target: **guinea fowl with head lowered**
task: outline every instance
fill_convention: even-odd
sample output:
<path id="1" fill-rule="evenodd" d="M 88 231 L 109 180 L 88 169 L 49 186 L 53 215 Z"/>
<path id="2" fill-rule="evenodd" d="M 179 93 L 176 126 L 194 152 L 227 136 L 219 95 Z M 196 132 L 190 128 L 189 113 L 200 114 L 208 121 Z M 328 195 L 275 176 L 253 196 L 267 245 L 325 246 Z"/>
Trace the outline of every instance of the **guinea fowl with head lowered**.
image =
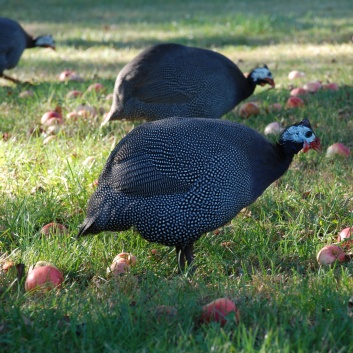
<path id="1" fill-rule="evenodd" d="M 180 118 L 175 117 L 143 124 L 133 130 L 122 139 L 111 153 L 99 178 L 97 189 L 89 200 L 86 218 L 80 228 L 78 235 L 96 234 L 103 231 L 122 231 L 133 227 L 148 241 L 176 247 L 180 265 L 183 270 L 186 260 L 189 265 L 193 262 L 193 243 L 204 233 L 214 230 L 230 221 L 243 208 L 254 202 L 268 186 L 286 172 L 295 154 L 302 150 L 305 152 L 312 148 L 318 151 L 321 147 L 320 141 L 315 135 L 307 119 L 286 128 L 281 135 L 278 143 L 274 144 L 254 130 L 244 125 L 223 120 Z"/>
<path id="2" fill-rule="evenodd" d="M 113 120 L 123 119 L 130 120 L 144 119 L 149 121 L 162 119 L 175 116 L 184 117 L 219 118 L 231 110 L 242 101 L 252 95 L 257 85 L 269 84 L 274 88 L 274 81 L 271 73 L 266 65 L 255 69 L 246 77 L 233 62 L 221 54 L 210 50 L 169 43 L 152 46 L 144 50 L 122 69 L 118 75 L 115 83 L 112 107 L 101 125 Z"/>
<path id="3" fill-rule="evenodd" d="M 18 63 L 25 49 L 37 47 L 51 48 L 55 49 L 54 41 L 51 35 L 45 35 L 34 38 L 25 31 L 18 22 L 8 18 L 0 18 L 0 77 L 11 81 L 15 83 L 21 83 L 21 81 L 4 74 L 4 70 L 14 68 Z"/>

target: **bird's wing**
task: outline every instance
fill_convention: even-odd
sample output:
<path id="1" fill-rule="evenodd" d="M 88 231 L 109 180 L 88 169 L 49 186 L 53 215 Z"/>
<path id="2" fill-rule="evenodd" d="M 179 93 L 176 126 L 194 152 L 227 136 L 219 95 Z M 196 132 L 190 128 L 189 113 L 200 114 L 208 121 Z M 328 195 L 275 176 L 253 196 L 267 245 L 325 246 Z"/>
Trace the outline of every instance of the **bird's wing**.
<path id="1" fill-rule="evenodd" d="M 193 184 L 191 178 L 180 179 L 172 170 L 164 171 L 162 170 L 169 164 L 164 161 L 157 164 L 153 153 L 149 152 L 147 153 L 135 153 L 131 156 L 122 160 L 114 160 L 113 163 L 108 163 L 100 178 L 104 183 L 108 183 L 113 188 L 119 191 L 132 195 L 138 195 L 147 197 L 156 195 L 180 193 L 185 192 L 191 188 Z"/>
<path id="2" fill-rule="evenodd" d="M 135 87 L 134 94 L 135 97 L 144 102 L 150 104 L 158 102 L 160 104 L 166 103 L 167 104 L 179 104 L 188 102 L 194 95 L 193 92 L 188 91 L 177 85 L 173 85 L 171 82 L 166 80 L 162 78 L 151 78 L 151 76 L 147 82 L 146 80 L 142 86 Z"/>

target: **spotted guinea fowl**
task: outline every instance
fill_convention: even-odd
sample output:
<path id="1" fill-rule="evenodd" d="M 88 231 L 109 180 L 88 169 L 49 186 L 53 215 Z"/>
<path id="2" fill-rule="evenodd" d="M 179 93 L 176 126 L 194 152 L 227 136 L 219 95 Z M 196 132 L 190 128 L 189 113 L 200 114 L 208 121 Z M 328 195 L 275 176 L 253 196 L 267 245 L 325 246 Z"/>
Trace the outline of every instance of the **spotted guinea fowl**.
<path id="1" fill-rule="evenodd" d="M 184 269 L 185 259 L 190 266 L 193 260 L 193 244 L 203 233 L 214 230 L 230 221 L 243 208 L 254 202 L 268 186 L 286 172 L 295 154 L 302 150 L 306 152 L 311 148 L 319 150 L 321 146 L 320 141 L 315 135 L 308 120 L 304 120 L 287 128 L 281 135 L 278 143 L 273 144 L 256 131 L 242 124 L 221 120 L 185 118 L 176 117 L 143 124 L 133 130 L 122 139 L 111 153 L 99 178 L 97 189 L 89 200 L 86 218 L 80 228 L 78 235 L 96 234 L 103 231 L 119 231 L 126 230 L 133 226 L 146 240 L 176 247 L 180 267 Z"/>
<path id="2" fill-rule="evenodd" d="M 27 33 L 18 22 L 8 18 L 0 18 L 0 77 L 11 81 L 15 83 L 20 83 L 20 80 L 8 76 L 4 74 L 4 70 L 13 68 L 17 65 L 24 50 L 29 48 L 40 47 L 56 49 L 52 36 L 48 35 L 39 36 L 35 38 Z"/>
<path id="3" fill-rule="evenodd" d="M 176 116 L 189 117 L 219 118 L 232 109 L 243 100 L 252 95 L 257 85 L 263 85 L 267 83 L 274 87 L 274 82 L 272 75 L 267 66 L 255 69 L 246 77 L 234 63 L 222 54 L 210 50 L 169 43 L 152 46 L 144 50 L 122 69 L 118 75 L 115 84 L 111 109 L 104 120 L 103 125 L 111 120 L 124 119 L 128 120 L 143 119 L 150 121 Z"/>

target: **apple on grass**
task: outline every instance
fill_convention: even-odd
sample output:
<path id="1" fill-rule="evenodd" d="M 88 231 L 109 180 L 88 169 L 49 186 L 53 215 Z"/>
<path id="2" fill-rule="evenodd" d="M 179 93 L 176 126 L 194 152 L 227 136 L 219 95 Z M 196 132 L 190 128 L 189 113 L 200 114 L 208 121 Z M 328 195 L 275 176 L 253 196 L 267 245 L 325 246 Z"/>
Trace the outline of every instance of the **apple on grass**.
<path id="1" fill-rule="evenodd" d="M 332 245 L 327 245 L 322 248 L 318 253 L 317 256 L 317 260 L 320 265 L 330 265 L 336 263 L 344 263 L 347 259 L 345 252 L 343 251 L 341 247 L 337 245 L 331 244 Z"/>
<path id="2" fill-rule="evenodd" d="M 51 111 L 48 111 L 42 115 L 41 119 L 41 123 L 44 125 L 48 126 L 56 124 L 61 124 L 63 123 L 63 119 L 61 114 L 55 110 Z"/>
<path id="3" fill-rule="evenodd" d="M 236 324 L 240 319 L 240 315 L 239 311 L 234 302 L 226 298 L 220 298 L 202 307 L 202 312 L 200 322 L 203 323 L 215 322 L 219 322 L 221 326 L 224 326 L 228 321 L 232 313 L 235 317 Z"/>
<path id="4" fill-rule="evenodd" d="M 300 98 L 296 96 L 292 96 L 287 100 L 286 107 L 289 108 L 294 108 L 303 107 L 304 105 L 304 101 Z"/>
<path id="5" fill-rule="evenodd" d="M 350 154 L 350 150 L 348 147 L 341 143 L 334 143 L 334 144 L 330 146 L 327 148 L 326 157 L 333 157 L 337 155 L 339 156 L 348 157 Z"/>
<path id="6" fill-rule="evenodd" d="M 353 227 L 347 227 L 343 229 L 342 229 L 339 234 L 337 240 L 340 244 L 341 247 L 347 250 L 349 250 L 352 248 L 353 244 Z"/>
<path id="7" fill-rule="evenodd" d="M 239 111 L 239 115 L 244 118 L 247 118 L 253 115 L 257 115 L 260 114 L 260 110 L 258 105 L 254 102 L 247 102 L 240 106 Z"/>
<path id="8" fill-rule="evenodd" d="M 62 273 L 56 267 L 49 265 L 41 266 L 35 268 L 28 273 L 25 283 L 25 290 L 28 291 L 36 291 L 34 290 L 47 291 L 51 290 L 54 288 L 59 288 L 64 280 Z"/>
<path id="9" fill-rule="evenodd" d="M 52 222 L 43 226 L 41 230 L 41 234 L 47 236 L 55 234 L 56 235 L 64 234 L 68 234 L 68 229 L 63 225 L 59 223 L 53 222 Z"/>
<path id="10" fill-rule="evenodd" d="M 292 80 L 297 78 L 301 78 L 305 77 L 305 73 L 301 71 L 296 70 L 292 70 L 294 71 L 289 72 L 288 77 L 289 80 Z"/>
<path id="11" fill-rule="evenodd" d="M 306 89 L 302 88 L 298 87 L 300 88 L 295 88 L 291 90 L 290 95 L 293 96 L 301 96 L 305 95 L 309 93 Z"/>

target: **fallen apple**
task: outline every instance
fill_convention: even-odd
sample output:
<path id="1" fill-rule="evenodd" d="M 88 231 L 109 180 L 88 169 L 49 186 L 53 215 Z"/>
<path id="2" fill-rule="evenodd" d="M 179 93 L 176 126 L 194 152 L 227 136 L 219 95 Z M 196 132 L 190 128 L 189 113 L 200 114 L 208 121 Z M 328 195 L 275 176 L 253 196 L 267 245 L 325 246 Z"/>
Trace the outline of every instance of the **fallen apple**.
<path id="1" fill-rule="evenodd" d="M 35 265 L 30 266 L 28 272 L 28 273 L 32 271 L 35 268 L 47 266 L 52 266 L 50 267 L 58 268 L 51 263 L 46 261 L 44 261 L 40 260 L 42 261 L 37 261 L 35 264 Z"/>
<path id="2" fill-rule="evenodd" d="M 78 90 L 71 90 L 73 91 L 69 91 L 66 96 L 68 98 L 75 98 L 80 97 L 82 96 L 82 92 Z"/>
<path id="3" fill-rule="evenodd" d="M 129 271 L 130 270 L 130 266 L 127 264 L 125 259 L 120 259 L 124 261 L 116 261 L 111 264 L 107 269 L 107 274 L 109 275 L 111 274 L 117 277 Z"/>
<path id="4" fill-rule="evenodd" d="M 286 106 L 288 108 L 292 108 L 303 107 L 304 105 L 304 101 L 300 98 L 295 96 L 291 96 L 287 101 Z"/>
<path id="5" fill-rule="evenodd" d="M 83 78 L 81 77 L 75 72 L 71 70 L 64 70 L 59 76 L 59 80 L 63 82 L 66 81 L 71 81 L 82 82 L 83 80 Z"/>
<path id="6" fill-rule="evenodd" d="M 208 323 L 213 321 L 218 322 L 223 326 L 227 323 L 228 319 L 227 317 L 229 313 L 234 313 L 236 322 L 238 323 L 240 319 L 240 315 L 239 311 L 234 302 L 226 298 L 220 298 L 202 307 L 201 323 Z"/>
<path id="7" fill-rule="evenodd" d="M 306 89 L 302 88 L 295 88 L 291 90 L 290 95 L 291 96 L 301 96 L 305 95 L 309 93 Z"/>
<path id="8" fill-rule="evenodd" d="M 48 291 L 54 288 L 59 288 L 64 280 L 62 273 L 55 267 L 46 265 L 48 266 L 42 266 L 35 268 L 28 273 L 25 283 L 25 290 L 28 291 L 41 290 Z"/>
<path id="9" fill-rule="evenodd" d="M 306 82 L 308 83 L 304 84 L 303 88 L 307 91 L 311 93 L 316 93 L 320 88 L 321 90 L 322 86 L 321 82 L 317 81 L 312 81 L 310 82 Z"/>
<path id="10" fill-rule="evenodd" d="M 63 119 L 61 114 L 56 111 L 49 111 L 45 113 L 44 113 L 41 118 L 41 123 L 44 125 L 49 126 L 55 124 L 61 124 L 63 123 Z"/>
<path id="11" fill-rule="evenodd" d="M 320 265 L 329 265 L 334 263 L 337 261 L 338 263 L 342 263 L 346 261 L 346 255 L 345 253 L 340 246 L 332 244 L 333 245 L 327 245 L 322 248 L 318 253 L 317 256 L 317 260 Z"/>
<path id="12" fill-rule="evenodd" d="M 87 89 L 87 92 L 95 91 L 96 93 L 100 93 L 105 91 L 105 87 L 100 83 L 95 83 L 91 84 Z"/>
<path id="13" fill-rule="evenodd" d="M 278 103 L 273 103 L 271 107 L 273 111 L 274 110 L 277 111 L 281 111 L 282 109 L 282 104 Z"/>
<path id="14" fill-rule="evenodd" d="M 68 234 L 68 229 L 63 225 L 59 223 L 53 222 L 50 223 L 43 226 L 40 232 L 43 235 L 59 235 Z"/>
<path id="15" fill-rule="evenodd" d="M 327 148 L 326 157 L 333 157 L 337 155 L 339 156 L 348 157 L 350 154 L 350 150 L 348 147 L 341 143 L 334 143 L 334 144 L 330 146 Z"/>
<path id="16" fill-rule="evenodd" d="M 292 70 L 294 71 L 289 72 L 288 77 L 288 79 L 293 80 L 293 79 L 305 77 L 305 73 L 301 71 L 296 70 Z"/>
<path id="17" fill-rule="evenodd" d="M 264 130 L 264 134 L 266 135 L 273 134 L 277 134 L 281 133 L 284 129 L 280 124 L 281 123 L 276 122 L 272 122 L 266 126 Z"/>
<path id="18" fill-rule="evenodd" d="M 253 115 L 257 115 L 260 114 L 260 110 L 258 105 L 256 103 L 252 102 L 246 102 L 248 103 L 244 103 L 239 109 L 239 115 L 244 118 L 247 118 Z"/>
<path id="19" fill-rule="evenodd" d="M 353 234 L 353 227 L 347 227 L 340 231 L 340 232 L 338 236 L 337 242 L 338 241 L 340 242 L 351 238 Z"/>
<path id="20" fill-rule="evenodd" d="M 326 83 L 328 84 L 324 84 L 322 87 L 323 90 L 337 91 L 339 90 L 339 86 L 335 83 Z"/>
<path id="21" fill-rule="evenodd" d="M 78 117 L 78 113 L 76 111 L 72 111 L 68 113 L 67 113 L 66 117 L 69 121 L 70 120 L 76 121 Z"/>
<path id="22" fill-rule="evenodd" d="M 47 136 L 43 141 L 43 144 L 46 145 L 50 143 L 51 142 L 56 139 L 56 136 L 54 135 L 49 135 L 51 136 Z"/>
<path id="23" fill-rule="evenodd" d="M 127 263 L 132 266 L 136 265 L 137 259 L 133 254 L 125 252 L 121 252 L 123 253 L 119 253 L 113 260 L 113 262 L 116 262 L 120 260 L 121 259 L 127 260 Z"/>

